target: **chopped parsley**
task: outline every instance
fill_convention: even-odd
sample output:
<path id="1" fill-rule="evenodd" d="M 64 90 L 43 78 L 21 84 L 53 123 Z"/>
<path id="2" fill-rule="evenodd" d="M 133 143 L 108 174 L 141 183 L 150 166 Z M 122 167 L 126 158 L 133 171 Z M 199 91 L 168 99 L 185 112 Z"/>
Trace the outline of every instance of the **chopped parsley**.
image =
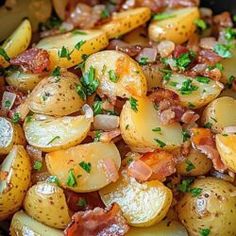
<path id="1" fill-rule="evenodd" d="M 139 61 L 139 64 L 142 65 L 147 65 L 148 63 L 148 58 L 146 57 L 141 57 Z"/>
<path id="2" fill-rule="evenodd" d="M 163 76 L 163 80 L 168 81 L 169 81 L 172 75 L 172 71 L 167 69 L 160 69 L 158 70 L 164 74 Z"/>
<path id="3" fill-rule="evenodd" d="M 91 171 L 91 163 L 87 162 L 89 163 L 87 163 L 83 161 L 79 163 L 80 167 L 84 169 L 87 173 L 90 173 Z"/>
<path id="4" fill-rule="evenodd" d="M 18 123 L 20 120 L 20 114 L 17 112 L 15 112 L 12 118 L 12 122 L 14 123 Z"/>
<path id="5" fill-rule="evenodd" d="M 57 176 L 50 176 L 47 178 L 47 182 L 52 183 L 54 183 L 58 185 L 59 187 L 60 183 L 59 185 L 59 180 Z"/>
<path id="6" fill-rule="evenodd" d="M 67 48 L 63 46 L 58 52 L 58 56 L 61 58 L 67 58 L 67 60 L 70 60 L 71 58 L 70 54 L 71 56 L 71 54 Z"/>
<path id="7" fill-rule="evenodd" d="M 186 130 L 183 130 L 182 133 L 183 138 L 183 142 L 185 142 L 190 139 L 191 136 L 190 135 Z"/>
<path id="8" fill-rule="evenodd" d="M 165 147 L 166 145 L 164 142 L 158 139 L 154 139 L 158 146 L 161 148 Z"/>
<path id="9" fill-rule="evenodd" d="M 235 79 L 235 76 L 231 75 L 228 79 L 228 83 L 227 83 L 229 87 L 230 87 Z"/>
<path id="10" fill-rule="evenodd" d="M 85 62 L 88 57 L 88 55 L 87 54 L 83 54 L 82 56 L 82 60 L 84 60 L 76 66 L 75 65 L 75 69 L 79 69 L 84 70 L 85 64 Z"/>
<path id="11" fill-rule="evenodd" d="M 75 45 L 75 49 L 80 50 L 80 49 L 82 46 L 83 45 L 87 42 L 84 40 L 82 40 L 80 41 Z"/>
<path id="12" fill-rule="evenodd" d="M 41 161 L 37 160 L 34 162 L 33 169 L 34 169 L 38 171 L 40 171 L 42 169 L 43 165 Z"/>
<path id="13" fill-rule="evenodd" d="M 82 100 L 85 101 L 86 99 L 86 94 L 83 87 L 79 84 L 76 86 L 76 91 Z"/>
<path id="14" fill-rule="evenodd" d="M 161 128 L 159 127 L 157 127 L 151 130 L 154 132 L 161 132 Z"/>
<path id="15" fill-rule="evenodd" d="M 109 78 L 112 82 L 116 83 L 118 81 L 118 77 L 114 70 L 111 70 L 107 73 L 109 74 Z"/>
<path id="16" fill-rule="evenodd" d="M 197 167 L 195 167 L 195 166 L 191 161 L 187 160 L 185 161 L 186 167 L 186 171 L 189 172 Z"/>
<path id="17" fill-rule="evenodd" d="M 47 100 L 50 95 L 50 93 L 48 92 L 44 92 L 44 95 L 42 95 L 42 100 L 45 101 Z"/>
<path id="18" fill-rule="evenodd" d="M 96 115 L 101 114 L 103 110 L 102 107 L 102 101 L 95 101 L 93 105 L 92 104 L 92 108 L 95 116 Z"/>
<path id="19" fill-rule="evenodd" d="M 182 84 L 182 87 L 178 90 L 180 91 L 182 95 L 188 95 L 192 93 L 192 92 L 197 90 L 199 88 L 191 83 L 193 82 L 193 81 L 189 79 L 185 80 Z"/>
<path id="20" fill-rule="evenodd" d="M 83 31 L 76 29 L 77 30 L 73 30 L 71 33 L 75 35 L 87 35 L 87 33 Z"/>
<path id="21" fill-rule="evenodd" d="M 208 69 L 211 70 L 215 69 L 216 68 L 220 70 L 221 71 L 225 70 L 224 69 L 223 65 L 221 63 L 217 63 L 213 66 L 208 66 Z"/>
<path id="22" fill-rule="evenodd" d="M 27 117 L 26 115 L 25 122 L 28 123 L 32 121 L 32 115 L 28 115 Z"/>
<path id="23" fill-rule="evenodd" d="M 156 21 L 158 20 L 159 21 L 171 18 L 175 18 L 173 17 L 177 16 L 171 13 L 157 13 L 159 14 L 155 14 L 153 17 L 153 20 Z"/>
<path id="24" fill-rule="evenodd" d="M 5 100 L 4 105 L 5 108 L 10 108 L 11 104 L 11 101 L 9 100 Z"/>
<path id="25" fill-rule="evenodd" d="M 203 31 L 207 29 L 207 25 L 205 21 L 201 19 L 196 19 L 194 22 L 197 27 L 201 30 Z"/>
<path id="26" fill-rule="evenodd" d="M 236 39 L 236 30 L 232 28 L 226 28 L 224 32 L 224 36 L 226 40 L 230 41 Z"/>
<path id="27" fill-rule="evenodd" d="M 197 197 L 198 196 L 202 193 L 202 189 L 200 188 L 193 188 L 191 189 L 190 190 L 190 191 L 193 197 Z"/>
<path id="28" fill-rule="evenodd" d="M 40 30 L 43 31 L 49 30 L 53 29 L 58 28 L 60 27 L 62 22 L 59 18 L 55 16 L 51 16 L 46 22 L 40 24 Z"/>
<path id="29" fill-rule="evenodd" d="M 189 102 L 188 101 L 188 106 L 190 109 L 194 109 L 195 107 L 195 105 L 193 103 Z"/>
<path id="30" fill-rule="evenodd" d="M 76 204 L 77 206 L 85 208 L 87 206 L 87 202 L 85 198 L 80 198 Z"/>
<path id="31" fill-rule="evenodd" d="M 129 157 L 126 161 L 128 165 L 130 164 L 134 161 L 132 157 Z"/>
<path id="32" fill-rule="evenodd" d="M 55 140 L 60 139 L 60 136 L 56 136 L 50 140 L 47 144 L 48 145 L 49 145 L 55 141 Z"/>
<path id="33" fill-rule="evenodd" d="M 110 17 L 110 14 L 108 9 L 106 8 L 102 10 L 101 15 L 100 14 L 101 19 L 105 19 Z"/>
<path id="34" fill-rule="evenodd" d="M 126 131 L 127 130 L 129 129 L 129 125 L 128 123 L 125 127 Z"/>
<path id="35" fill-rule="evenodd" d="M 214 117 L 210 117 L 210 120 L 211 118 L 214 122 L 218 122 L 217 121 Z"/>
<path id="36" fill-rule="evenodd" d="M 9 62 L 10 61 L 10 57 L 9 57 L 4 49 L 0 47 L 0 57 L 1 55 L 4 59 L 5 60 Z"/>
<path id="37" fill-rule="evenodd" d="M 94 142 L 99 142 L 101 137 L 102 132 L 98 130 L 96 131 L 95 132 Z"/>
<path id="38" fill-rule="evenodd" d="M 223 58 L 231 58 L 232 56 L 232 54 L 230 50 L 231 46 L 222 44 L 216 44 L 213 50 L 220 56 Z"/>
<path id="39" fill-rule="evenodd" d="M 190 51 L 192 52 L 187 52 L 182 54 L 177 58 L 173 59 L 175 60 L 176 67 L 179 69 L 184 71 L 191 63 L 193 58 L 194 60 L 195 56 L 194 52 Z"/>
<path id="40" fill-rule="evenodd" d="M 69 171 L 66 184 L 67 184 L 67 186 L 71 187 L 75 187 L 77 184 L 74 172 L 74 170 L 73 169 L 69 170 Z"/>
<path id="41" fill-rule="evenodd" d="M 175 87 L 179 84 L 178 83 L 174 81 L 170 81 L 169 84 L 170 86 Z"/>
<path id="42" fill-rule="evenodd" d="M 190 190 L 190 184 L 195 180 L 193 178 L 190 178 L 182 180 L 182 182 L 177 186 L 179 187 L 177 187 L 179 191 L 184 192 L 189 192 Z"/>
<path id="43" fill-rule="evenodd" d="M 200 232 L 200 236 L 208 236 L 210 233 L 210 229 L 206 228 L 205 229 L 201 229 Z"/>
<path id="44" fill-rule="evenodd" d="M 201 76 L 197 76 L 195 79 L 199 82 L 201 82 L 199 83 L 209 84 L 210 80 L 209 78 Z"/>
<path id="45" fill-rule="evenodd" d="M 206 128 L 211 129 L 212 127 L 212 123 L 208 122 L 206 124 L 205 123 L 203 127 Z"/>
<path id="46" fill-rule="evenodd" d="M 138 111 L 138 107 L 137 109 L 138 105 L 137 101 L 138 103 L 137 99 L 136 99 L 132 97 L 129 98 L 130 105 L 132 110 L 136 112 Z"/>
<path id="47" fill-rule="evenodd" d="M 58 66 L 53 70 L 52 75 L 52 76 L 57 77 L 59 77 L 61 74 L 60 70 L 62 69 Z"/>

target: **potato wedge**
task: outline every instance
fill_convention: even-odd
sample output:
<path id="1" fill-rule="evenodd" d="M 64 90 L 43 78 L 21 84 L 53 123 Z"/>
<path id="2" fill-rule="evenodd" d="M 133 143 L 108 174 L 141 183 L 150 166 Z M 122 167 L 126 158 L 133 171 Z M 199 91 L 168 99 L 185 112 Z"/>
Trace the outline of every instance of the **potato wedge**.
<path id="1" fill-rule="evenodd" d="M 50 76 L 42 80 L 34 89 L 30 95 L 29 102 L 29 106 L 30 110 L 34 112 L 48 115 L 59 116 L 65 116 L 80 110 L 80 109 L 84 103 L 83 99 L 79 95 L 76 90 L 76 86 L 80 83 L 79 78 L 74 74 L 67 71 L 61 71 L 61 75 L 58 77 Z"/>
<path id="2" fill-rule="evenodd" d="M 44 182 L 40 182 L 31 187 L 28 191 L 25 197 L 24 202 L 24 208 L 26 213 L 38 221 L 44 224 L 55 228 L 64 229 L 70 221 L 69 211 L 63 190 L 60 187 L 53 183 Z"/>
<path id="3" fill-rule="evenodd" d="M 108 206 L 115 202 L 119 204 L 128 223 L 130 225 L 137 227 L 147 227 L 159 222 L 165 217 L 172 201 L 172 194 L 171 190 L 164 186 L 161 182 L 157 181 L 152 181 L 141 184 L 139 183 L 133 178 L 128 177 L 124 172 L 117 182 L 113 183 L 106 187 L 100 190 L 99 193 L 105 205 Z"/>
<path id="4" fill-rule="evenodd" d="M 59 180 L 63 187 L 68 188 L 76 192 L 90 192 L 95 191 L 111 183 L 111 179 L 109 177 L 104 164 L 107 160 L 112 160 L 116 168 L 119 169 L 121 164 L 121 160 L 119 152 L 115 145 L 111 143 L 102 143 L 98 142 L 96 143 L 92 143 L 80 145 L 64 150 L 57 151 L 48 153 L 46 156 L 46 162 L 48 170 L 51 175 L 57 176 Z M 73 178 L 73 182 L 71 185 L 69 182 L 71 176 Z"/>
<path id="5" fill-rule="evenodd" d="M 139 26 L 143 25 L 145 23 L 149 20 L 151 16 L 151 12 L 149 8 L 145 7 L 142 7 L 133 9 L 117 13 L 114 13 L 111 20 L 107 23 L 98 28 L 104 31 L 105 31 L 109 39 L 118 37 L 130 31 L 131 31 Z"/>
<path id="6" fill-rule="evenodd" d="M 158 112 L 155 108 L 154 105 L 147 97 L 139 98 L 135 97 L 137 106 L 137 111 L 133 110 L 131 106 L 130 101 L 127 101 L 123 107 L 120 117 L 120 124 L 121 134 L 124 140 L 129 146 L 134 147 L 142 148 L 165 149 L 167 150 L 176 148 L 181 146 L 182 142 L 182 129 L 180 124 L 176 123 L 169 125 L 162 125 L 158 116 Z M 154 131 L 158 127 L 160 128 L 161 132 Z"/>
<path id="7" fill-rule="evenodd" d="M 0 221 L 6 218 L 17 211 L 21 206 L 26 192 L 30 184 L 31 166 L 30 158 L 29 157 L 23 146 L 15 145 L 7 156 L 4 160 L 0 167 L 0 171 L 2 175 L 5 175 L 5 178 L 1 179 L 0 184 Z"/>
<path id="8" fill-rule="evenodd" d="M 234 134 L 230 134 L 226 135 L 222 134 L 217 134 L 216 137 L 216 143 L 217 149 L 223 162 L 227 167 L 228 168 L 235 173 L 236 173 L 236 135 Z"/>
<path id="9" fill-rule="evenodd" d="M 12 123 L 10 120 L 3 117 L 0 117 L 0 154 L 8 154 L 11 150 L 14 144 L 24 145 L 25 143 L 25 139 L 23 131 L 20 125 Z"/>
<path id="10" fill-rule="evenodd" d="M 8 39 L 7 38 L 1 47 L 3 49 L 4 49 L 9 58 L 11 58 L 15 57 L 27 49 L 30 43 L 32 34 L 31 24 L 30 24 L 29 20 L 25 19 L 18 27 Z M 1 55 L 0 58 L 0 66 L 5 67 L 9 66 L 9 62 L 5 60 Z"/>
<path id="11" fill-rule="evenodd" d="M 24 211 L 21 210 L 14 214 L 14 215 L 11 222 L 10 229 L 10 235 L 13 236 L 24 236 L 28 235 L 37 236 L 64 236 L 63 231 L 61 231 L 57 229 L 49 227 L 35 220 L 24 212 Z"/>
<path id="12" fill-rule="evenodd" d="M 145 77 L 140 66 L 131 58 L 126 54 L 114 50 L 107 50 L 94 54 L 87 59 L 85 65 L 85 74 L 92 66 L 95 70 L 96 77 L 100 82 L 98 90 L 110 97 L 114 97 L 117 96 L 122 97 L 139 96 L 145 96 L 147 91 L 147 82 Z"/>
<path id="13" fill-rule="evenodd" d="M 87 135 L 90 128 L 92 122 L 92 118 L 88 118 L 84 115 L 71 117 L 67 116 L 59 118 L 49 116 L 41 115 L 34 114 L 30 119 L 25 121 L 24 126 L 24 130 L 26 138 L 29 144 L 45 152 L 55 151 L 56 150 L 68 148 L 80 143 Z"/>
<path id="14" fill-rule="evenodd" d="M 192 109 L 196 109 L 204 106 L 209 103 L 213 100 L 219 95 L 223 88 L 223 85 L 217 81 L 211 80 L 210 79 L 208 83 L 203 83 L 196 80 L 196 79 L 179 74 L 173 74 L 170 79 L 166 84 L 164 81 L 164 88 L 171 90 L 179 95 L 180 101 L 183 106 L 189 107 Z"/>
<path id="15" fill-rule="evenodd" d="M 89 55 L 99 51 L 104 48 L 108 45 L 108 40 L 106 35 L 103 31 L 97 30 L 89 30 L 83 31 L 75 30 L 75 31 L 60 35 L 53 36 L 42 39 L 36 46 L 36 47 L 44 49 L 48 51 L 50 58 L 50 68 L 52 69 L 58 66 L 65 68 L 69 68 L 74 66 L 83 61 L 83 55 Z"/>
<path id="16" fill-rule="evenodd" d="M 176 43 L 177 44 L 181 44 L 187 41 L 194 32 L 196 29 L 195 20 L 199 18 L 199 11 L 197 7 L 191 7 L 187 8 L 184 8 L 176 10 L 165 12 L 165 13 L 170 15 L 170 17 L 166 19 L 162 20 L 153 20 L 149 26 L 148 30 L 150 39 L 158 42 L 164 40 L 170 40 Z"/>

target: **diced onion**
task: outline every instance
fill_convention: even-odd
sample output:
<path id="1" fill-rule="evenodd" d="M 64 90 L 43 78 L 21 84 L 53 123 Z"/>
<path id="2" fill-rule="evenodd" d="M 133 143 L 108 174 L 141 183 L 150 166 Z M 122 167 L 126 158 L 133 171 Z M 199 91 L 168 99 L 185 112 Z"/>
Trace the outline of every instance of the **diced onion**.
<path id="1" fill-rule="evenodd" d="M 82 111 L 84 112 L 86 118 L 89 119 L 93 118 L 94 113 L 93 112 L 92 108 L 87 104 L 86 104 L 82 107 Z"/>
<path id="2" fill-rule="evenodd" d="M 9 92 L 5 91 L 3 94 L 1 108 L 3 112 L 5 112 L 9 110 L 13 107 L 16 97 L 16 94 L 14 93 Z"/>
<path id="3" fill-rule="evenodd" d="M 94 122 L 93 124 L 95 129 L 98 130 L 103 130 L 108 131 L 113 130 L 119 127 L 119 116 L 103 114 L 99 114 L 94 117 Z"/>

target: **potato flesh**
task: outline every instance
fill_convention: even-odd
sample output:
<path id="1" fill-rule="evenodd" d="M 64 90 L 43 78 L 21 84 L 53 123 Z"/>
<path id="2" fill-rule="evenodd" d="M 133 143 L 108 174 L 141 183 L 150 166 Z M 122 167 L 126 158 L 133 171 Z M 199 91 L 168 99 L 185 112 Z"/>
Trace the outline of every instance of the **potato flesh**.
<path id="1" fill-rule="evenodd" d="M 87 59 L 85 65 L 85 72 L 88 72 L 91 67 L 95 68 L 96 77 L 100 82 L 98 90 L 104 94 L 110 97 L 114 97 L 116 96 L 129 98 L 131 96 L 145 96 L 147 91 L 147 82 L 145 77 L 140 66 L 131 58 L 127 55 L 123 53 L 114 50 L 107 50 L 94 54 Z M 117 77 L 117 82 L 112 82 L 108 73 L 113 70 Z"/>
<path id="2" fill-rule="evenodd" d="M 148 30 L 149 32 L 149 36 L 151 40 L 156 41 L 169 40 L 174 42 L 177 44 L 181 44 L 187 41 L 194 32 L 196 30 L 196 26 L 194 22 L 195 20 L 199 18 L 199 13 L 198 8 L 194 7 L 189 7 L 191 8 L 183 8 L 178 10 L 168 11 L 167 14 L 169 14 L 174 17 L 172 17 L 159 21 L 155 21 L 153 20 L 149 26 Z"/>
<path id="3" fill-rule="evenodd" d="M 57 176 L 59 180 L 65 188 L 71 189 L 76 192 L 90 192 L 98 190 L 107 185 L 111 182 L 111 181 L 104 167 L 104 161 L 111 159 L 114 163 L 118 171 L 121 164 L 121 160 L 119 152 L 115 145 L 112 143 L 102 143 L 98 142 L 96 143 L 92 143 L 80 145 L 64 150 L 57 151 L 48 153 L 46 156 L 46 162 L 48 170 L 51 175 Z M 74 186 L 68 186 L 67 183 L 68 175 L 70 170 L 74 170 L 74 174 L 77 184 Z M 89 173 L 84 170 L 79 164 L 80 162 L 91 163 L 91 172 Z"/>
<path id="4" fill-rule="evenodd" d="M 165 145 L 162 149 L 172 149 L 181 146 L 182 142 L 182 131 L 181 127 L 179 123 L 175 123 L 170 125 L 162 125 L 159 118 L 158 111 L 154 108 L 154 104 L 146 97 L 141 98 L 137 98 L 137 107 L 138 111 L 136 112 L 131 108 L 129 100 L 126 102 L 122 110 L 120 117 L 120 124 L 121 134 L 123 138 L 128 145 L 132 147 L 145 148 L 151 148 L 156 149 L 161 148 L 155 140 L 156 139 L 162 141 Z M 161 132 L 156 132 L 152 130 L 158 127 L 161 129 Z"/>
<path id="5" fill-rule="evenodd" d="M 100 190 L 99 193 L 105 205 L 108 206 L 115 202 L 119 204 L 128 223 L 130 225 L 138 227 L 147 227 L 159 222 L 165 217 L 170 206 L 172 199 L 172 194 L 171 190 L 164 186 L 161 182 L 157 181 L 152 181 L 140 184 L 133 178 L 131 178 L 124 174 L 124 175 L 120 177 L 118 181 Z"/>
<path id="6" fill-rule="evenodd" d="M 163 85 L 164 87 L 165 88 L 171 90 L 179 95 L 180 101 L 182 105 L 187 107 L 191 107 L 191 109 L 196 109 L 202 107 L 210 102 L 215 99 L 219 95 L 223 88 L 222 84 L 216 81 L 212 80 L 209 81 L 209 83 L 202 83 L 193 78 L 185 76 L 186 75 L 177 74 L 173 74 L 169 81 Z M 183 88 L 183 83 L 188 80 L 191 80 L 193 86 L 197 86 L 197 90 L 193 91 L 190 92 L 190 94 L 182 95 L 180 90 L 182 86 Z"/>

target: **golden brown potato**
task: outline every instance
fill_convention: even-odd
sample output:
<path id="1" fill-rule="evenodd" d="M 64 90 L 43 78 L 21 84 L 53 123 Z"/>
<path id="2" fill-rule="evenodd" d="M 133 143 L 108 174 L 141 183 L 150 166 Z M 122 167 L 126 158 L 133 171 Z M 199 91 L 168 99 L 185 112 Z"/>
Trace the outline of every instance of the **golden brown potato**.
<path id="1" fill-rule="evenodd" d="M 183 198 L 177 203 L 177 209 L 178 215 L 180 220 L 187 229 L 190 236 L 196 236 L 203 235 L 204 230 L 210 233 L 207 235 L 222 236 L 230 236 L 235 235 L 236 229 L 236 224 L 233 222 L 236 217 L 236 211 L 235 209 L 236 199 L 235 195 L 236 187 L 228 182 L 214 178 L 208 177 L 206 178 L 198 179 L 189 187 L 192 189 L 198 189 L 199 194 L 196 196 L 189 192 L 184 194 Z"/>

